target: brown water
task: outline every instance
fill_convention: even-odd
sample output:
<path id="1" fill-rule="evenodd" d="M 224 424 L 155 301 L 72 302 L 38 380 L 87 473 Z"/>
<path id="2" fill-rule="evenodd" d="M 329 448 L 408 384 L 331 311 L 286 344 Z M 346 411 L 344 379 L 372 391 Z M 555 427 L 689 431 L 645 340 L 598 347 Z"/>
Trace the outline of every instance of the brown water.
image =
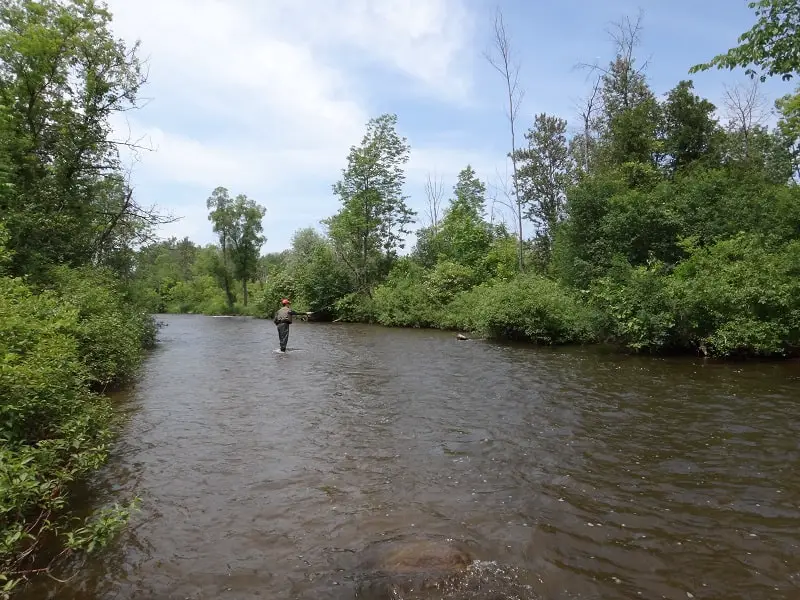
<path id="1" fill-rule="evenodd" d="M 110 463 L 96 483 L 96 505 L 139 495 L 143 502 L 128 531 L 107 552 L 84 563 L 68 585 L 39 582 L 24 597 L 71 599 L 344 599 L 367 593 L 370 574 L 361 567 L 387 541 L 454 540 L 481 559 L 445 593 L 408 591 L 401 597 L 446 598 L 760 599 L 800 597 L 800 370 L 798 363 L 721 365 L 700 360 L 633 358 L 586 349 L 542 349 L 454 339 L 453 334 L 338 324 L 299 323 L 292 327 L 288 354 L 276 353 L 277 335 L 270 321 L 171 315 L 138 385 L 119 400 L 130 416 Z"/>

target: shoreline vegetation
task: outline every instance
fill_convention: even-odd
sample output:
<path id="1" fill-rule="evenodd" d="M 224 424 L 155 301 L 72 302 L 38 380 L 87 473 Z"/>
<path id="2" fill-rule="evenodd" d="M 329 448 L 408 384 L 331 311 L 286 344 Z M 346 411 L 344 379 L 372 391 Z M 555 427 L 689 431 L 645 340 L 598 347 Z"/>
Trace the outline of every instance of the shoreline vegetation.
<path id="1" fill-rule="evenodd" d="M 154 312 L 271 316 L 281 297 L 292 297 L 296 310 L 329 312 L 334 319 L 399 327 L 439 328 L 537 344 L 607 344 L 627 352 L 696 354 L 721 358 L 789 358 L 800 354 L 800 189 L 796 180 L 799 170 L 800 103 L 795 95 L 777 100 L 780 119 L 772 129 L 735 116 L 742 110 L 755 111 L 757 84 L 731 92 L 728 121 L 715 117 L 716 106 L 694 94 L 691 82 L 684 80 L 658 98 L 628 54 L 619 54 L 597 78 L 594 112 L 585 133 L 568 138 L 566 120 L 540 114 L 525 135 L 527 146 L 515 152 L 517 190 L 523 218 L 537 233 L 525 240 L 487 215 L 487 186 L 467 164 L 448 196 L 442 181 L 429 181 L 427 216 L 409 253 L 403 256 L 403 237 L 416 216 L 406 205 L 403 168 L 411 150 L 396 130 L 397 116 L 388 113 L 370 120 L 360 145 L 352 147 L 342 177 L 332 188 L 342 202 L 339 212 L 324 221 L 325 235 L 310 227 L 296 232 L 287 251 L 260 256 L 262 208 L 244 195 L 232 198 L 226 188 L 217 188 L 206 203 L 219 243 L 200 247 L 188 239 L 159 241 L 137 252 L 135 286 L 141 302 Z"/>
<path id="2" fill-rule="evenodd" d="M 325 234 L 310 228 L 295 233 L 290 250 L 262 256 L 264 207 L 242 193 L 232 197 L 225 187 L 214 189 L 206 204 L 218 243 L 201 247 L 186 239 L 159 240 L 156 232 L 175 218 L 137 201 L 120 149 L 139 149 L 135 141 L 112 138 L 113 117 L 137 108 L 146 77 L 136 44 L 128 45 L 111 34 L 111 13 L 91 0 L 8 0 L 0 5 L 0 480 L 0 598 L 9 597 L 32 577 L 53 575 L 75 554 L 96 552 L 114 539 L 135 508 L 135 498 L 76 518 L 69 491 L 104 465 L 119 421 L 107 391 L 134 381 L 143 358 L 156 341 L 155 313 L 243 314 L 269 318 L 284 295 L 301 311 L 326 312 L 336 319 L 393 326 L 439 328 L 541 344 L 602 343 L 641 353 L 691 352 L 726 358 L 797 356 L 800 345 L 800 92 L 776 99 L 777 124 L 765 127 L 757 78 L 794 76 L 800 65 L 797 15 L 790 0 L 753 1 L 757 21 L 733 49 L 688 71 L 742 67 L 753 69 L 754 83 L 730 89 L 721 108 L 696 95 L 689 79 L 668 90 L 652 90 L 637 55 L 642 20 L 624 19 L 613 28 L 613 48 L 605 65 L 586 66 L 592 77 L 578 121 L 580 134 L 569 135 L 565 119 L 540 113 L 529 124 L 517 121 L 519 69 L 499 11 L 494 24 L 494 49 L 488 56 L 499 75 L 497 84 L 507 91 L 509 154 L 513 175 L 495 194 L 468 164 L 453 183 L 429 178 L 424 215 L 408 208 L 404 169 L 411 150 L 397 130 L 398 116 L 384 113 L 368 121 L 363 139 L 349 151 L 340 180 L 332 186 L 341 208 L 322 222 Z M 405 240 L 414 224 L 419 225 L 405 255 Z M 497 218 L 501 207 L 511 212 L 508 224 Z"/>

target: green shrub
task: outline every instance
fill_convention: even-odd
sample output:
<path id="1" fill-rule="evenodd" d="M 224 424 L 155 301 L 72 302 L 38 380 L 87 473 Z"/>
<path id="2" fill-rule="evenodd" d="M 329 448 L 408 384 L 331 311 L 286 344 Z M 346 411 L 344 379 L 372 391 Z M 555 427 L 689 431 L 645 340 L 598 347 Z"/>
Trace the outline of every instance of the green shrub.
<path id="1" fill-rule="evenodd" d="M 375 323 L 377 319 L 374 300 L 367 295 L 354 292 L 346 295 L 337 301 L 335 305 L 335 313 L 339 321 L 350 322 Z"/>
<path id="2" fill-rule="evenodd" d="M 676 319 L 682 335 L 688 344 L 705 349 L 710 354 L 723 356 L 744 355 L 781 356 L 797 352 L 800 348 L 800 241 L 782 243 L 760 234 L 741 234 L 706 248 L 690 248 L 691 256 L 674 270 L 670 282 L 675 299 Z"/>
<path id="3" fill-rule="evenodd" d="M 175 282 L 165 293 L 165 311 L 169 313 L 187 314 L 223 314 L 229 311 L 224 291 L 218 286 L 215 278 L 210 275 L 199 275 L 189 280 Z"/>
<path id="4" fill-rule="evenodd" d="M 109 399 L 90 392 L 89 383 L 116 380 L 131 373 L 132 365 L 139 362 L 141 347 L 132 344 L 146 342 L 149 323 L 132 308 L 123 306 L 118 290 L 100 285 L 101 275 L 59 270 L 55 289 L 36 291 L 19 279 L 0 276 L 0 456 L 0 563 L 0 579 L 8 593 L 37 562 L 39 546 L 44 537 L 60 536 L 66 551 L 96 548 L 108 539 L 109 532 L 124 523 L 124 509 L 110 511 L 81 523 L 68 518 L 65 512 L 70 484 L 95 470 L 105 461 L 112 434 L 113 415 Z M 119 326 L 131 329 L 127 332 L 116 330 Z M 102 539 L 93 534 L 107 532 Z"/>
<path id="5" fill-rule="evenodd" d="M 479 286 L 454 301 L 449 308 L 459 317 L 445 319 L 444 324 L 460 326 L 493 338 L 528 341 L 543 344 L 558 344 L 590 341 L 594 338 L 595 314 L 577 299 L 573 292 L 556 282 L 541 276 L 528 275 L 519 277 L 507 282 L 496 282 Z"/>
<path id="6" fill-rule="evenodd" d="M 267 280 L 263 287 L 255 296 L 255 300 L 252 315 L 270 319 L 278 309 L 282 298 L 294 299 L 296 292 L 296 285 L 293 277 L 284 271 L 278 271 Z M 293 302 L 295 310 L 302 310 L 301 302 Z"/>
<path id="7" fill-rule="evenodd" d="M 663 264 L 656 261 L 647 266 L 632 267 L 624 260 L 608 276 L 597 279 L 592 285 L 590 293 L 590 302 L 602 315 L 601 335 L 606 340 L 623 346 L 630 350 L 655 352 L 680 345 L 676 330 L 675 304 Z"/>
<path id="8" fill-rule="evenodd" d="M 59 267 L 52 270 L 53 287 L 64 302 L 75 310 L 77 317 L 75 329 L 72 333 L 78 341 L 80 353 L 88 369 L 89 381 L 102 387 L 123 382 L 131 378 L 141 363 L 143 349 L 154 336 L 155 325 L 152 317 L 144 312 L 128 300 L 118 279 L 110 272 L 88 268 L 76 270 Z"/>
<path id="9" fill-rule="evenodd" d="M 433 301 L 426 279 L 428 271 L 416 262 L 403 258 L 396 263 L 385 282 L 373 291 L 372 299 L 368 304 L 371 315 L 377 323 L 387 326 L 402 327 L 436 327 L 439 304 Z"/>
<path id="10" fill-rule="evenodd" d="M 428 290 L 428 296 L 436 305 L 443 305 L 453 300 L 456 295 L 469 289 L 475 285 L 477 278 L 476 273 L 471 267 L 450 261 L 443 261 L 436 264 L 434 268 L 427 272 L 420 283 Z"/>

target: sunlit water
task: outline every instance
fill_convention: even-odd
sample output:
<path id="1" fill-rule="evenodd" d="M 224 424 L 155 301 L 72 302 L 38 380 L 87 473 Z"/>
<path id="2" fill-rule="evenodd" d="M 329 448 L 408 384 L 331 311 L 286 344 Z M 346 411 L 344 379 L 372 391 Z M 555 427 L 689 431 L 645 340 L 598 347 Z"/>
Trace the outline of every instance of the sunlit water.
<path id="1" fill-rule="evenodd" d="M 422 540 L 461 544 L 479 561 L 435 588 L 409 583 L 393 597 L 418 598 L 767 599 L 800 597 L 800 372 L 799 363 L 726 365 L 689 359 L 632 358 L 591 349 L 547 349 L 458 340 L 450 333 L 337 324 L 297 323 L 292 327 L 288 354 L 276 353 L 277 335 L 271 321 L 170 315 L 137 385 L 117 400 L 130 415 L 109 465 L 93 484 L 93 506 L 139 495 L 143 502 L 128 531 L 107 551 L 77 566 L 76 576 L 65 586 L 44 580 L 26 590 L 25 598 L 102 599 L 249 599 L 391 597 L 379 578 L 364 567 L 389 540 L 401 545 Z"/>

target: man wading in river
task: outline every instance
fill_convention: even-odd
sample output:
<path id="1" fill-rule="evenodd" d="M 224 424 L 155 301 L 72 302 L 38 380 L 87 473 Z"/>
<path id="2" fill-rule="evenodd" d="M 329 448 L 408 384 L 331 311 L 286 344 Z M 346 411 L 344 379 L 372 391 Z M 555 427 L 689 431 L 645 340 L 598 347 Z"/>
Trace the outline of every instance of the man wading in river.
<path id="1" fill-rule="evenodd" d="M 284 298 L 281 302 L 283 306 L 275 314 L 273 321 L 277 327 L 279 338 L 281 352 L 285 352 L 287 346 L 290 326 L 292 322 L 292 317 L 298 314 L 290 308 L 290 301 Z"/>

